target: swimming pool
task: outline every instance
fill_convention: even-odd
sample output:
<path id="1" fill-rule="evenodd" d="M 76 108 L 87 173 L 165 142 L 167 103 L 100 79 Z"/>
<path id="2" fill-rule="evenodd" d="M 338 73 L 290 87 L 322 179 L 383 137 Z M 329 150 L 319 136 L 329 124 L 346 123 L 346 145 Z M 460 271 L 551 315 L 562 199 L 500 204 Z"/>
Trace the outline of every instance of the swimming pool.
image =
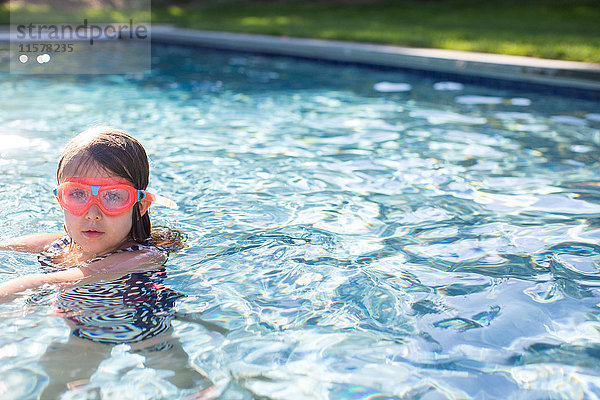
<path id="1" fill-rule="evenodd" d="M 521 398 L 597 398 L 600 394 L 600 152 L 600 107 L 595 103 L 541 93 L 493 89 L 381 69 L 172 46 L 154 46 L 152 73 L 122 76 L 12 76 L 3 71 L 0 83 L 0 238 L 44 231 L 62 231 L 61 213 L 51 193 L 59 150 L 73 133 L 97 122 L 129 130 L 143 142 L 152 161 L 151 187 L 179 202 L 179 210 L 155 209 L 152 222 L 181 229 L 189 235 L 189 247 L 169 259 L 165 283 L 181 295 L 171 330 L 194 368 L 207 377 L 198 387 L 178 388 L 167 379 L 178 365 L 153 366 L 146 362 L 150 356 L 125 345 L 106 347 L 88 381 L 74 382 L 65 398 L 226 398 L 230 399 Z M 70 342 L 70 329 L 63 318 L 52 313 L 52 292 L 0 305 L 0 390 L 5 398 L 35 398 L 48 381 L 44 366 L 53 363 L 68 369 L 84 363 L 85 342 L 69 357 L 52 359 L 52 348 Z M 0 280 L 40 270 L 34 256 L 0 251 Z"/>

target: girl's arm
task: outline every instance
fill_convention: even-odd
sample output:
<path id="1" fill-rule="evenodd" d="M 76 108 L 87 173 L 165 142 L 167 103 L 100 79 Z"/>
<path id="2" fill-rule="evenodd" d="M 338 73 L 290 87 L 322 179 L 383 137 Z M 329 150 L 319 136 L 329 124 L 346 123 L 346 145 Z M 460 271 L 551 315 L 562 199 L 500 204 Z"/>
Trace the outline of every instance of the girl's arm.
<path id="1" fill-rule="evenodd" d="M 25 290 L 39 287 L 47 283 L 59 283 L 75 281 L 79 280 L 83 278 L 83 273 L 80 268 L 70 268 L 72 269 L 45 274 L 39 273 L 22 276 L 0 284 L 0 300 L 7 297 L 11 298 L 15 294 L 25 291 Z"/>
<path id="2" fill-rule="evenodd" d="M 25 252 L 39 253 L 46 249 L 51 243 L 64 235 L 65 234 L 53 233 L 47 233 L 45 234 L 34 234 L 10 239 L 0 242 L 0 250 L 11 250 Z"/>
<path id="3" fill-rule="evenodd" d="M 137 251 L 128 251 L 115 253 L 103 259 L 79 267 L 84 275 L 84 278 L 88 278 L 92 280 L 102 280 L 119 278 L 128 273 L 135 272 L 141 272 L 155 269 L 166 261 L 167 257 L 165 253 L 155 248 L 145 248 Z"/>
<path id="4" fill-rule="evenodd" d="M 9 300 L 14 295 L 29 289 L 37 288 L 45 284 L 87 284 L 116 279 L 130 272 L 139 272 L 151 270 L 163 264 L 166 260 L 165 254 L 156 249 L 143 249 L 143 250 L 132 252 L 124 252 L 113 254 L 104 259 L 93 262 L 82 266 L 45 274 L 39 273 L 22 276 L 0 284 L 0 299 Z"/>

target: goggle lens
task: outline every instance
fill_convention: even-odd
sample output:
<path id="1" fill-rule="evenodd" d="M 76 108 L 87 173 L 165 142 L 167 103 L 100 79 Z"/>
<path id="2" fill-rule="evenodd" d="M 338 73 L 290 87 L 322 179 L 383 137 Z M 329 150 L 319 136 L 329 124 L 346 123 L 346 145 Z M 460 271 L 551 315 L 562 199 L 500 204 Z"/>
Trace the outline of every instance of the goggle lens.
<path id="1" fill-rule="evenodd" d="M 131 201 L 131 195 L 130 190 L 116 188 L 112 189 L 100 190 L 98 196 L 102 204 L 109 210 L 115 210 L 120 209 L 129 205 L 134 205 Z M 67 204 L 77 207 L 83 207 L 89 202 L 92 196 L 92 191 L 77 187 L 67 187 L 63 193 L 63 201 Z"/>
<path id="2" fill-rule="evenodd" d="M 136 189 L 130 185 L 120 184 L 112 184 L 101 186 L 88 185 L 77 182 L 73 182 L 67 181 L 60 185 L 55 193 L 61 206 L 71 212 L 77 215 L 81 215 L 89 209 L 92 204 L 97 204 L 103 212 L 109 215 L 117 215 L 125 212 L 131 208 L 137 201 L 143 199 L 146 195 L 144 191 Z"/>

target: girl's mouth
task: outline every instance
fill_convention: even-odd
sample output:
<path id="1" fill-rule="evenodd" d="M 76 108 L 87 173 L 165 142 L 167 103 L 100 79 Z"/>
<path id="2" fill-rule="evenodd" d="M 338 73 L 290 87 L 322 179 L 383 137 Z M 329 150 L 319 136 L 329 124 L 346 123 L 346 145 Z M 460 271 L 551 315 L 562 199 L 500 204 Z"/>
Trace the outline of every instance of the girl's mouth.
<path id="1" fill-rule="evenodd" d="M 82 232 L 82 234 L 87 238 L 97 238 L 104 234 L 104 233 L 99 231 L 93 230 L 87 230 Z"/>

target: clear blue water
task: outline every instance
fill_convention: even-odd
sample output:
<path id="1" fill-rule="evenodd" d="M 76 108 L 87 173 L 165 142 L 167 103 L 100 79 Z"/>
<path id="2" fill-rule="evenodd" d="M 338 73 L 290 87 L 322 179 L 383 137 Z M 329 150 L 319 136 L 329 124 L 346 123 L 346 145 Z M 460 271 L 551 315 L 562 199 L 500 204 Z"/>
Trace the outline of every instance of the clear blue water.
<path id="1" fill-rule="evenodd" d="M 189 234 L 188 248 L 168 259 L 165 284 L 180 295 L 170 329 L 171 350 L 137 351 L 135 345 L 106 345 L 74 340 L 67 318 L 54 313 L 55 289 L 0 305 L 0 391 L 3 399 L 35 398 L 49 382 L 48 366 L 89 369 L 88 378 L 71 383 L 65 398 L 143 399 L 167 398 L 284 399 L 372 399 L 405 398 L 440 399 L 592 399 L 600 397 L 600 105 L 591 102 L 539 93 L 486 88 L 398 72 L 290 59 L 177 47 L 155 46 L 152 73 L 123 76 L 12 76 L 0 71 L 0 239 L 28 233 L 62 231 L 61 213 L 51 194 L 60 147 L 75 133 L 97 122 L 127 129 L 145 144 L 152 162 L 151 187 L 179 202 L 179 210 L 153 209 L 152 222 L 180 229 Z M 0 281 L 41 270 L 34 255 L 0 252 Z M 179 378 L 190 386 L 173 384 Z"/>

